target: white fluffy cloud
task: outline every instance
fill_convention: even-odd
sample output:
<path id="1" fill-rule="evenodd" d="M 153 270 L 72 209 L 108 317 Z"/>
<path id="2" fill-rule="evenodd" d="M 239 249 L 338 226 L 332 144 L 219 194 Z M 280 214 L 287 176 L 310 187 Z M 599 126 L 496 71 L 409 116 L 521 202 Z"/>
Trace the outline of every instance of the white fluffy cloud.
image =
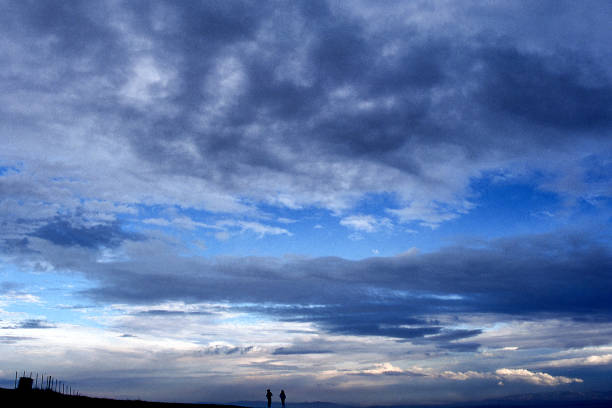
<path id="1" fill-rule="evenodd" d="M 563 384 L 577 383 L 581 383 L 584 381 L 579 378 L 570 378 L 562 376 L 555 376 L 542 372 L 533 372 L 526 369 L 515 369 L 503 368 L 495 371 L 495 373 L 502 381 L 518 381 L 525 382 L 536 385 L 555 386 Z"/>
<path id="2" fill-rule="evenodd" d="M 439 372 L 431 368 L 426 368 L 417 366 L 413 366 L 405 369 L 395 366 L 389 362 L 376 364 L 371 368 L 350 372 L 354 374 L 380 376 L 398 376 L 402 375 L 426 377 L 432 379 L 444 379 L 456 381 L 479 380 L 495 380 L 499 385 L 503 385 L 503 381 L 518 381 L 540 386 L 556 386 L 564 384 L 577 383 L 584 382 L 579 378 L 570 378 L 562 376 L 555 376 L 542 372 L 535 372 L 525 369 L 516 369 L 502 368 L 498 369 L 494 372 L 482 372 L 470 370 L 466 371 L 453 371 L 447 370 Z"/>

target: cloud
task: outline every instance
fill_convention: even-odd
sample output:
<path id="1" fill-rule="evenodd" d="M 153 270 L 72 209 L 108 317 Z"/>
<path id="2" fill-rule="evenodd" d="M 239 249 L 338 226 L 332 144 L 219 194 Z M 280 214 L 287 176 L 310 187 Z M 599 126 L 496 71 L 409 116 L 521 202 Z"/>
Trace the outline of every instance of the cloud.
<path id="1" fill-rule="evenodd" d="M 215 233 L 215 238 L 220 241 L 224 241 L 228 240 L 231 236 L 229 232 L 225 231 L 223 231 L 221 232 Z"/>
<path id="2" fill-rule="evenodd" d="M 581 383 L 584 381 L 579 378 L 570 378 L 562 376 L 555 376 L 542 372 L 534 372 L 524 369 L 513 369 L 503 368 L 495 371 L 495 374 L 500 377 L 504 381 L 516 381 L 525 382 L 536 385 L 555 386 L 563 384 L 577 383 Z"/>
<path id="3" fill-rule="evenodd" d="M 498 317 L 491 318 L 506 320 L 503 326 L 492 332 L 485 331 L 475 339 L 482 343 L 485 352 L 492 351 L 495 355 L 495 349 L 502 351 L 512 351 L 512 354 L 518 354 L 538 349 L 544 344 L 548 347 L 564 350 L 571 349 L 580 349 L 586 347 L 600 347 L 609 344 L 609 338 L 612 332 L 606 325 L 610 318 L 599 314 L 598 320 L 589 319 L 582 321 L 573 317 L 550 316 L 546 318 L 536 315 L 528 320 L 519 318 L 508 320 Z M 555 354 L 539 363 L 533 365 L 537 367 L 545 366 L 545 361 L 559 359 Z M 506 348 L 508 344 L 513 344 L 514 350 Z M 478 327 L 479 323 L 473 322 L 474 326 Z M 481 317 L 475 321 L 481 321 Z"/>
<path id="4" fill-rule="evenodd" d="M 449 371 L 445 371 L 441 373 L 440 372 L 439 376 L 447 379 L 459 381 L 463 381 L 475 379 L 497 379 L 494 375 L 490 373 L 485 373 L 474 371 L 457 372 Z"/>
<path id="5" fill-rule="evenodd" d="M 387 209 L 392 223 L 416 223 L 432 228 L 468 213 L 474 206 L 470 183 L 492 170 L 525 168 L 557 175 L 572 171 L 578 180 L 587 179 L 591 167 L 563 159 L 576 140 L 581 140 L 571 154 L 580 160 L 611 147 L 607 135 L 612 123 L 612 87 L 599 45 L 606 36 L 594 29 L 595 41 L 585 41 L 585 31 L 563 39 L 524 34 L 500 17 L 509 11 L 505 5 L 490 5 L 487 14 L 500 24 L 493 25 L 476 14 L 447 5 L 461 24 L 443 24 L 419 6 L 399 13 L 408 20 L 385 19 L 379 5 L 348 7 L 322 2 L 312 6 L 294 5 L 273 6 L 160 3 L 143 9 L 131 4 L 101 4 L 94 8 L 47 5 L 15 8 L 1 21 L 11 70 L 2 78 L 3 134 L 10 139 L 2 163 L 14 170 L 1 173 L 0 182 L 8 214 L 23 213 L 39 220 L 87 206 L 83 203 L 110 203 L 98 216 L 112 218 L 139 205 L 177 206 L 226 214 L 246 214 L 262 204 L 294 209 L 319 206 L 341 216 L 347 226 L 366 232 L 383 226 L 366 218 L 375 214 L 350 213 L 360 200 L 371 194 L 392 194 L 396 200 Z M 585 197 L 607 191 L 602 183 L 556 183 L 557 192 Z M 37 232 L 64 244 L 75 238 L 58 235 L 54 228 L 66 230 L 67 226 L 51 225 Z M 599 16 L 576 5 L 559 12 L 567 17 L 577 9 L 598 20 Z M 517 21 L 528 21 L 533 26 L 532 13 L 512 11 Z M 551 32 L 567 30 L 560 22 L 552 23 Z M 286 230 L 269 228 L 263 234 L 287 234 Z M 112 60 L 99 57 L 101 48 L 113 54 Z M 246 229 L 262 231 L 260 226 L 243 225 Z M 54 42 L 35 41 L 41 38 L 56 38 Z M 185 228 L 199 227 L 187 221 Z"/>
<path id="6" fill-rule="evenodd" d="M 457 329 L 453 330 L 446 330 L 438 334 L 427 337 L 430 339 L 442 340 L 449 341 L 453 341 L 471 337 L 476 336 L 482 333 L 482 330 L 478 329 L 473 329 L 469 330 L 463 329 Z M 456 343 L 454 344 L 461 345 L 461 343 Z"/>
<path id="7" fill-rule="evenodd" d="M 142 223 L 147 224 L 159 226 L 167 226 L 171 225 L 171 222 L 163 218 L 147 218 L 149 219 L 144 219 L 143 218 Z"/>
<path id="8" fill-rule="evenodd" d="M 402 369 L 398 367 L 394 366 L 388 362 L 376 364 L 374 368 L 362 370 L 352 374 L 363 375 L 383 375 L 394 376 L 398 375 L 419 376 L 423 376 L 425 371 L 418 368 L 410 369 Z"/>
<path id="9" fill-rule="evenodd" d="M 544 364 L 544 366 L 551 367 L 562 367 L 585 366 L 590 366 L 607 365 L 612 364 L 612 354 L 605 354 L 603 355 L 594 355 L 585 357 L 581 357 L 564 359 L 554 360 Z"/>
<path id="10" fill-rule="evenodd" d="M 211 315 L 211 312 L 201 311 L 190 311 L 174 310 L 156 309 L 147 310 L 138 312 L 139 315 L 155 316 L 182 316 L 197 315 L 195 316 L 202 315 Z"/>
<path id="11" fill-rule="evenodd" d="M 1 336 L 0 337 L 0 344 L 14 344 L 23 341 L 32 340 L 36 339 L 32 337 L 16 336 L 7 336 L 3 335 Z"/>
<path id="12" fill-rule="evenodd" d="M 323 354 L 332 353 L 332 350 L 318 349 L 312 349 L 296 347 L 279 347 L 273 351 L 272 355 L 295 355 L 318 354 Z"/>
<path id="13" fill-rule="evenodd" d="M 392 229 L 392 223 L 390 219 L 386 218 L 376 218 L 370 215 L 353 215 L 341 219 L 340 224 L 348 228 L 358 231 L 369 232 L 367 233 L 375 232 L 381 229 Z"/>
<path id="14" fill-rule="evenodd" d="M 499 239 L 476 247 L 456 246 L 426 253 L 414 253 L 409 256 L 375 257 L 356 261 L 333 257 L 308 258 L 238 257 L 201 258 L 180 256 L 175 247 L 156 240 L 124 241 L 122 245 L 123 258 L 101 263 L 82 253 L 94 249 L 48 245 L 43 240 L 32 243 L 40 259 L 58 270 L 69 268 L 98 283 L 81 293 L 103 303 L 157 304 L 169 301 L 196 302 L 225 302 L 235 310 L 272 316 L 286 321 L 309 322 L 330 333 L 367 336 L 379 336 L 437 344 L 449 350 L 464 351 L 475 350 L 485 334 L 479 326 L 459 330 L 431 316 L 446 314 L 467 317 L 473 314 L 502 315 L 520 317 L 546 315 L 550 318 L 568 319 L 600 315 L 603 323 L 610 320 L 607 290 L 611 285 L 599 271 L 605 270 L 612 261 L 609 250 L 593 237 L 576 234 L 548 234 Z M 604 334 L 568 337 L 577 346 L 587 341 L 604 341 Z M 464 343 L 458 340 L 475 337 L 474 342 Z M 584 278 L 596 274 L 597 280 Z M 568 298 L 568 290 L 575 294 Z M 151 306 L 147 310 L 161 309 Z"/>
<path id="15" fill-rule="evenodd" d="M 415 247 L 412 247 L 407 250 L 397 254 L 396 257 L 413 256 L 419 254 L 419 249 Z"/>
<path id="16" fill-rule="evenodd" d="M 493 380 L 498 382 L 498 384 L 503 385 L 503 381 L 517 382 L 525 382 L 533 385 L 544 386 L 556 386 L 564 384 L 577 383 L 581 383 L 584 381 L 579 378 L 570 378 L 562 376 L 555 376 L 542 372 L 534 372 L 524 369 L 512 369 L 504 368 L 498 369 L 493 373 L 469 370 L 464 372 L 447 371 L 437 372 L 430 368 L 424 368 L 415 366 L 405 369 L 394 366 L 387 361 L 386 363 L 376 364 L 374 368 L 350 372 L 349 373 L 354 375 L 377 376 L 411 376 L 446 379 L 456 381 L 481 380 Z"/>
<path id="17" fill-rule="evenodd" d="M 475 352 L 480 348 L 481 344 L 472 342 L 462 342 L 460 343 L 454 343 L 440 344 L 436 347 L 443 349 L 451 351 L 460 352 Z"/>
<path id="18" fill-rule="evenodd" d="M 252 346 L 247 346 L 243 347 L 223 345 L 215 345 L 213 346 L 209 346 L 203 349 L 200 349 L 195 352 L 196 355 L 229 355 L 238 354 L 243 355 L 254 351 L 256 347 Z"/>
<path id="19" fill-rule="evenodd" d="M 41 302 L 40 297 L 29 293 L 25 293 L 21 291 L 17 291 L 11 289 L 7 290 L 3 290 L 0 293 L 0 298 L 3 302 L 14 303 L 21 303 L 40 304 Z M 15 287 L 19 287 L 22 285 L 8 285 L 9 288 Z"/>
<path id="20" fill-rule="evenodd" d="M 245 221 L 225 219 L 217 222 L 212 228 L 223 230 L 214 234 L 219 241 L 225 241 L 235 234 L 249 232 L 258 236 L 258 238 L 262 238 L 267 235 L 283 235 L 292 236 L 293 234 L 284 228 L 270 226 L 253 221 Z"/>
<path id="21" fill-rule="evenodd" d="M 50 323 L 45 320 L 39 319 L 28 319 L 21 322 L 16 326 L 13 328 L 18 329 L 43 329 L 52 328 L 56 327 L 56 326 Z"/>
<path id="22" fill-rule="evenodd" d="M 171 226 L 185 229 L 190 230 L 194 230 L 197 228 L 210 229 L 217 230 L 222 229 L 222 227 L 215 225 L 195 221 L 188 217 L 176 217 L 169 220 L 162 218 L 151 218 L 142 220 L 143 223 L 153 225 L 165 227 Z"/>
<path id="23" fill-rule="evenodd" d="M 19 287 L 23 287 L 23 284 L 13 282 L 3 281 L 4 282 L 0 282 L 0 294 L 3 295 L 9 293 L 14 293 L 15 290 L 21 288 Z"/>
<path id="24" fill-rule="evenodd" d="M 406 223 L 418 221 L 421 226 L 428 227 L 435 230 L 442 222 L 449 221 L 469 212 L 475 205 L 467 201 L 450 205 L 441 205 L 433 203 L 428 203 L 420 201 L 415 201 L 400 209 L 388 209 L 388 212 L 398 217 L 400 221 Z"/>
<path id="25" fill-rule="evenodd" d="M 297 220 L 284 217 L 280 217 L 276 219 L 278 220 L 277 221 L 284 224 L 292 224 L 296 222 L 297 222 Z"/>
<path id="26" fill-rule="evenodd" d="M 265 372 L 291 372 L 299 369 L 299 367 L 294 365 L 283 364 L 275 360 L 267 360 L 269 361 L 258 362 L 254 362 L 247 364 L 243 365 L 244 367 L 251 368 Z"/>
<path id="27" fill-rule="evenodd" d="M 285 235 L 290 236 L 293 234 L 287 230 L 283 228 L 266 225 L 259 223 L 260 222 L 246 221 L 222 220 L 217 223 L 218 226 L 222 228 L 238 228 L 242 232 L 251 232 L 255 234 L 260 238 L 264 237 L 266 235 Z M 217 238 L 223 240 L 223 236 L 222 235 L 221 238 Z"/>
<path id="28" fill-rule="evenodd" d="M 248 374 L 254 391 L 267 380 L 258 374 L 302 372 L 288 379 L 307 397 L 308 386 L 366 403 L 394 403 L 397 395 L 416 400 L 432 390 L 405 385 L 377 392 L 340 383 L 323 384 L 305 360 L 332 360 L 342 353 L 351 361 L 393 361 L 387 365 L 365 367 L 390 382 L 394 375 L 425 376 L 429 369 L 410 368 L 398 355 L 416 359 L 451 355 L 458 365 L 430 372 L 434 379 L 473 379 L 544 385 L 567 378 L 513 368 L 496 375 L 466 362 L 473 352 L 512 345 L 520 349 L 491 357 L 503 367 L 522 367 L 535 350 L 609 344 L 611 241 L 588 227 L 572 232 L 581 213 L 608 220 L 611 179 L 612 78 L 607 17 L 611 12 L 608 2 L 585 5 L 579 2 L 495 3 L 416 3 L 307 1 L 280 3 L 242 2 L 49 2 L 0 4 L 0 47 L 4 52 L 0 78 L 0 257 L 35 282 L 56 276 L 81 277 L 88 285 L 62 291 L 97 302 L 97 321 L 120 329 L 93 347 L 116 356 L 79 351 L 72 360 L 103 371 L 97 381 L 115 392 L 117 367 L 124 368 L 127 356 L 114 344 L 138 342 L 134 370 L 185 369 L 194 376 L 122 377 L 124 387 L 142 381 L 143 396 L 158 392 L 163 381 L 200 391 L 202 382 L 195 367 L 207 359 L 234 359 L 247 347 L 234 339 L 218 347 L 208 342 L 208 319 L 227 327 L 251 328 L 264 321 L 362 345 L 355 354 L 326 342 L 303 342 L 264 332 L 278 343 L 268 343 L 252 366 L 237 368 Z M 478 208 L 491 213 L 489 190 L 516 182 L 560 204 L 556 208 L 530 208 L 534 214 L 554 213 L 557 218 L 535 221 L 546 233 L 448 245 L 436 239 L 467 233 L 505 235 L 509 230 L 468 217 Z M 353 251 L 384 247 L 386 242 L 340 242 L 343 257 L 315 255 L 333 250 L 324 245 L 304 245 L 312 233 L 333 243 L 340 225 L 353 239 L 373 239 L 376 232 L 418 232 L 397 247 L 417 245 L 423 250 L 356 260 Z M 53 291 L 1 285 L 2 305 L 47 299 Z M 301 257 L 214 255 L 241 251 L 231 240 L 238 237 L 244 242 L 257 237 L 252 253 L 279 254 L 301 248 L 318 252 Z M 207 382 L 207 398 L 235 388 L 221 363 Z M 159 355 L 151 336 L 173 330 L 174 340 Z M 573 355 L 557 364 L 595 364 L 608 360 Z M 168 303 L 218 305 L 209 309 L 163 307 Z M 9 320 L 34 327 L 45 325 L 22 315 Z M 207 243 L 206 258 L 195 248 L 199 237 Z M 205 400 L 185 391 L 177 399 Z M 554 223 L 569 225 L 568 230 L 552 230 Z M 50 338 L 62 328 L 45 331 Z M 139 338 L 119 337 L 132 332 Z"/>
<path id="29" fill-rule="evenodd" d="M 0 240 L 0 250 L 5 253 L 24 253 L 31 252 L 31 249 L 29 247 L 29 241 L 27 237 L 25 237 L 18 239 L 12 238 L 8 238 Z"/>
<path id="30" fill-rule="evenodd" d="M 510 48 L 483 49 L 483 58 L 486 62 L 485 75 L 482 97 L 486 105 L 499 111 L 520 117 L 527 121 L 552 128 L 581 130 L 606 127 L 611 123 L 612 115 L 610 108 L 612 100 L 612 86 L 604 77 L 597 78 L 592 61 L 585 61 L 579 68 L 560 55 L 549 58 L 532 53 L 523 52 Z M 595 75 L 585 82 L 584 76 Z"/>
<path id="31" fill-rule="evenodd" d="M 118 223 L 103 225 L 85 226 L 73 225 L 69 220 L 58 219 L 51 222 L 36 229 L 31 235 L 32 236 L 44 239 L 60 246 L 79 246 L 87 248 L 94 248 L 104 246 L 112 248 L 119 246 L 123 240 L 129 239 L 133 240 L 142 239 L 138 234 L 124 232 Z"/>

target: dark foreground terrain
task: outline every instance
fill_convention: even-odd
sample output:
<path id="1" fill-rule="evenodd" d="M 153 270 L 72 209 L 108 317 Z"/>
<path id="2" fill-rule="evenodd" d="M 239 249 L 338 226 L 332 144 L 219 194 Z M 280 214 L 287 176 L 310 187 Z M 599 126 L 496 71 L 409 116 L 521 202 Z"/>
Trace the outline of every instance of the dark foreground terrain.
<path id="1" fill-rule="evenodd" d="M 227 408 L 266 407 L 265 401 L 240 401 L 236 405 L 214 404 L 196 404 L 151 402 L 136 400 L 119 400 L 78 396 L 63 395 L 52 391 L 34 390 L 25 392 L 17 390 L 0 388 L 0 407 L 23 407 L 36 406 L 40 407 L 51 406 L 60 408 L 69 407 L 87 408 L 92 407 L 119 408 L 126 407 L 159 408 Z M 559 394 L 555 393 L 543 394 L 529 394 L 509 397 L 497 400 L 488 400 L 473 402 L 433 405 L 379 406 L 373 406 L 367 408 L 487 408 L 491 407 L 508 408 L 612 408 L 612 392 L 585 394 L 577 393 Z M 352 406 L 321 402 L 298 403 L 288 404 L 288 408 L 357 408 Z M 275 408 L 279 404 L 273 404 Z"/>
<path id="2" fill-rule="evenodd" d="M 82 396 L 73 396 L 65 395 L 51 391 L 38 390 L 24 391 L 0 388 L 0 407 L 59 407 L 57 408 L 72 407 L 87 408 L 92 407 L 121 408 L 135 407 L 150 408 L 189 408 L 193 407 L 204 408 L 245 408 L 233 405 L 200 404 L 167 403 L 142 401 L 136 400 L 120 400 L 97 398 Z"/>

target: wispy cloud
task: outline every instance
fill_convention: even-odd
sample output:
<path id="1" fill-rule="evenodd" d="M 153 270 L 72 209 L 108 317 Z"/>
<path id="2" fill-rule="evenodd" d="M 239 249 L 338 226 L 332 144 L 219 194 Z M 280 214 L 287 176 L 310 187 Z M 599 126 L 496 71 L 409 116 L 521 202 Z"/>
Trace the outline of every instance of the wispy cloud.
<path id="1" fill-rule="evenodd" d="M 551 361 L 544 363 L 543 362 L 543 366 L 550 367 L 562 367 L 585 366 L 589 366 L 608 365 L 612 364 L 612 354 L 605 354 L 603 355 L 593 355 L 585 357 L 570 358 Z"/>
<path id="2" fill-rule="evenodd" d="M 340 224 L 348 228 L 358 231 L 371 233 L 383 229 L 392 229 L 393 225 L 390 219 L 386 218 L 377 218 L 373 216 L 369 215 L 353 215 L 341 219 Z"/>

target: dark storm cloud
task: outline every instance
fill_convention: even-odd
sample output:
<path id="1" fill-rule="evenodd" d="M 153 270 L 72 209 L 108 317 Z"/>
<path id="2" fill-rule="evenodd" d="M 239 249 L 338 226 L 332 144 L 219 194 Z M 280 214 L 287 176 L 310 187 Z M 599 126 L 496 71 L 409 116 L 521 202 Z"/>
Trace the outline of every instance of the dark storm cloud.
<path id="1" fill-rule="evenodd" d="M 521 133 L 529 140 L 551 137 L 539 135 L 538 125 L 547 125 L 561 132 L 609 128 L 612 102 L 612 88 L 606 75 L 596 75 L 601 69 L 592 60 L 579 61 L 560 49 L 553 50 L 554 57 L 520 50 L 508 38 L 494 43 L 473 39 L 452 39 L 442 32 L 437 38 L 397 27 L 398 32 L 385 32 L 388 36 L 369 36 L 366 21 L 335 14 L 326 6 L 317 7 L 316 20 L 301 7 L 282 8 L 276 13 L 288 19 L 282 23 L 262 12 L 245 19 L 247 6 L 234 10 L 238 17 L 227 25 L 229 32 L 218 38 L 214 33 L 190 32 L 190 19 L 184 32 L 207 41 L 182 41 L 181 58 L 193 63 L 180 74 L 182 84 L 176 100 L 182 112 L 192 112 L 203 104 L 215 102 L 215 96 L 198 86 L 224 57 L 234 58 L 242 75 L 241 89 L 226 110 L 216 113 L 208 129 L 199 129 L 184 115 L 172 119 L 162 116 L 146 124 L 146 131 L 132 136 L 133 146 L 151 163 L 163 163 L 164 171 L 213 176 L 224 174 L 229 188 L 236 188 L 237 179 L 251 168 L 262 168 L 275 172 L 295 172 L 293 160 L 286 161 L 276 153 L 275 144 L 279 143 L 296 156 L 302 148 L 350 158 L 365 157 L 371 161 L 399 165 L 392 154 L 402 152 L 402 147 L 448 143 L 472 149 L 474 140 L 465 136 L 473 120 L 471 106 L 480 106 L 478 121 L 485 132 L 496 117 L 487 114 L 490 109 L 512 118 L 518 115 L 526 120 Z M 266 48 L 251 56 L 238 40 L 252 38 L 258 26 L 271 22 L 283 24 L 289 36 L 268 38 Z M 181 138 L 192 141 L 206 157 L 224 154 L 224 163 L 202 165 L 177 152 L 165 142 Z M 303 50 L 306 56 L 300 68 L 308 81 L 278 77 L 291 54 L 291 46 Z M 190 10 L 199 25 L 217 27 L 216 19 L 225 15 L 218 10 Z M 143 27 L 164 50 L 174 44 L 174 37 L 163 33 L 151 34 L 152 27 Z M 455 118 L 449 123 L 436 123 L 446 106 L 457 102 Z M 258 144 L 245 132 L 248 125 L 257 125 L 267 129 L 265 136 L 257 135 Z M 306 42 L 299 42 L 292 25 L 309 25 Z M 382 52 L 391 40 L 401 36 L 401 45 L 390 57 Z M 456 91 L 463 82 L 473 83 L 475 91 L 456 99 Z M 447 89 L 450 97 L 434 103 L 431 94 L 436 89 Z M 486 145 L 504 149 L 505 141 L 493 138 Z M 333 94 L 347 88 L 347 96 L 335 101 Z M 485 67 L 483 74 L 470 73 L 479 64 Z M 414 172 L 408 156 L 401 165 Z M 368 109 L 354 109 L 359 103 L 370 103 Z M 206 50 L 208 58 L 192 60 Z M 383 104 L 383 98 L 393 98 L 393 105 Z M 268 127 L 272 123 L 281 133 Z M 552 140 L 543 140 L 550 147 Z"/>
<path id="2" fill-rule="evenodd" d="M 75 197 L 123 197 L 126 201 L 200 206 L 202 199 L 186 199 L 196 183 L 205 192 L 274 203 L 278 194 L 289 196 L 294 205 L 316 205 L 334 209 L 350 207 L 359 196 L 373 192 L 397 192 L 403 205 L 414 198 L 417 188 L 424 203 L 436 202 L 455 207 L 454 198 L 465 195 L 469 180 L 489 168 L 492 154 L 501 162 L 545 151 L 551 160 L 533 166 L 556 166 L 555 155 L 571 147 L 576 140 L 597 142 L 600 151 L 610 146 L 605 134 L 611 126 L 612 87 L 607 66 L 596 58 L 602 53 L 597 48 L 580 48 L 581 42 L 525 47 L 524 37 L 511 28 L 469 33 L 461 27 L 487 27 L 490 21 L 457 9 L 459 24 L 428 27 L 405 23 L 400 16 L 377 19 L 360 14 L 360 8 L 325 2 L 187 2 L 67 3 L 54 1 L 41 3 L 6 2 L 2 7 L 3 34 L 13 47 L 7 48 L 9 65 L 0 78 L 7 100 L 25 102 L 0 105 L 6 125 L 3 132 L 22 135 L 24 146 L 14 151 L 27 156 L 31 144 L 49 134 L 49 140 L 64 140 L 51 124 L 60 122 L 83 147 L 97 139 L 86 137 L 92 128 L 111 141 L 127 148 L 117 167 L 119 174 L 107 171 L 112 183 L 87 159 L 110 146 L 104 143 L 63 160 L 64 168 L 34 152 L 33 159 L 44 164 L 51 177 L 73 170 L 75 177 L 100 181 L 104 188 L 79 182 L 49 187 L 43 179 L 6 180 L 8 197 L 56 201 L 69 190 Z M 158 178 L 172 180 L 173 189 L 151 193 L 149 170 Z M 531 21 L 531 13 L 513 13 L 516 21 Z M 507 11 L 502 4 L 489 11 L 491 18 Z M 456 160 L 456 168 L 450 171 L 441 164 Z M 65 156 L 64 145 L 49 156 Z M 129 182 L 115 183 L 117 177 L 135 177 Z M 572 14 L 571 7 L 565 5 L 560 15 Z M 108 151 L 100 152 L 102 157 L 119 157 Z M 564 26 L 554 26 L 549 30 L 563 32 Z M 175 176 L 189 176 L 185 183 Z"/>
<path id="3" fill-rule="evenodd" d="M 110 15 L 109 8 L 102 4 L 92 5 L 85 1 L 76 1 L 69 3 L 58 1 L 49 1 L 44 3 L 24 2 L 20 4 L 7 2 L 8 11 L 13 11 L 3 19 L 12 30 L 16 30 L 25 36 L 38 36 L 53 35 L 55 39 L 53 43 L 54 51 L 69 56 L 79 56 L 85 53 L 92 54 L 102 51 L 100 47 L 112 44 L 113 31 L 106 20 Z"/>
<path id="4" fill-rule="evenodd" d="M 595 130 L 609 127 L 612 122 L 612 85 L 607 77 L 600 73 L 596 63 L 587 60 L 577 63 L 574 59 L 579 57 L 561 54 L 551 58 L 519 51 L 517 49 L 500 47 L 481 50 L 481 57 L 486 67 L 483 77 L 482 104 L 500 112 L 518 116 L 537 125 L 542 125 L 566 131 Z"/>
<path id="5" fill-rule="evenodd" d="M 384 45 L 381 39 L 369 39 L 362 21 L 332 14 L 327 6 L 320 6 L 313 21 L 309 20 L 313 14 L 299 7 L 279 10 L 277 14 L 289 20 L 272 22 L 288 25 L 289 37 L 272 38 L 258 54 L 252 56 L 235 43 L 232 36 L 223 39 L 223 44 L 205 42 L 210 58 L 198 62 L 199 70 L 184 71 L 181 79 L 185 85 L 179 92 L 180 112 L 189 112 L 208 102 L 215 103 L 214 97 L 197 85 L 203 81 L 214 67 L 215 57 L 220 60 L 228 55 L 236 60 L 243 76 L 240 92 L 225 111 L 215 115 L 208 130 L 194 128 L 184 115 L 171 119 L 160 117 L 151 124 L 152 128 L 131 137 L 134 148 L 151 163 L 161 163 L 169 171 L 219 178 L 223 174 L 228 188 L 236 188 L 240 176 L 246 176 L 249 168 L 261 168 L 276 172 L 296 172 L 294 160 L 284 160 L 275 149 L 277 142 L 288 149 L 291 155 L 300 155 L 299 151 L 315 150 L 330 156 L 356 157 L 396 151 L 414 135 L 432 129 L 426 122 L 430 101 L 422 91 L 440 83 L 443 78 L 443 63 L 447 46 L 419 39 L 409 40 L 399 56 L 387 61 L 379 54 Z M 179 153 L 165 142 L 186 137 L 196 145 L 201 154 L 208 156 L 223 155 L 223 163 L 202 165 Z M 279 70 L 286 69 L 287 57 L 292 57 L 292 48 L 303 49 L 306 57 L 301 68 L 309 79 L 305 85 L 295 79 L 279 78 Z M 311 44 L 302 43 L 292 30 L 291 24 L 308 25 L 310 31 L 303 34 L 312 39 Z M 347 99 L 333 102 L 331 93 L 343 86 L 351 87 L 354 93 Z M 244 132 L 249 125 L 257 125 L 267 129 L 265 135 L 257 135 L 257 143 Z M 355 111 L 353 105 L 366 100 L 374 100 L 374 106 L 367 111 Z M 375 102 L 378 97 L 397 98 L 395 106 L 386 108 Z M 199 55 L 199 45 L 194 45 L 181 56 Z M 163 137 L 151 140 L 152 133 Z M 251 25 L 248 21 L 244 30 L 248 32 Z M 269 127 L 270 122 L 283 133 Z M 205 14 L 203 21 L 211 15 Z"/>
<path id="6" fill-rule="evenodd" d="M 503 314 L 522 318 L 539 316 L 560 317 L 602 316 L 602 321 L 609 321 L 612 304 L 609 295 L 612 279 L 607 272 L 612 268 L 612 254 L 602 242 L 577 234 L 555 234 L 501 239 L 480 247 L 451 247 L 427 254 L 392 257 L 382 257 L 353 261 L 336 258 L 317 258 L 293 261 L 283 261 L 272 258 L 229 258 L 212 262 L 194 259 L 166 258 L 155 259 L 151 253 L 145 262 L 134 260 L 119 264 L 83 265 L 83 270 L 100 281 L 100 286 L 84 293 L 103 302 L 150 303 L 179 300 L 187 302 L 229 302 L 236 311 L 265 314 L 289 321 L 312 322 L 330 333 L 385 336 L 415 342 L 428 341 L 456 350 L 476 347 L 475 343 L 452 343 L 481 334 L 481 329 L 455 330 L 447 328 L 448 323 L 424 317 L 430 315 L 468 316 L 474 313 Z M 180 270 L 180 275 L 169 271 Z"/>
<path id="7" fill-rule="evenodd" d="M 41 238 L 60 246 L 79 246 L 87 248 L 95 248 L 103 246 L 110 247 L 117 247 L 125 240 L 136 240 L 141 239 L 140 235 L 123 231 L 119 223 L 89 226 L 75 225 L 69 221 L 61 218 L 56 218 L 45 225 L 41 226 L 30 235 Z"/>

